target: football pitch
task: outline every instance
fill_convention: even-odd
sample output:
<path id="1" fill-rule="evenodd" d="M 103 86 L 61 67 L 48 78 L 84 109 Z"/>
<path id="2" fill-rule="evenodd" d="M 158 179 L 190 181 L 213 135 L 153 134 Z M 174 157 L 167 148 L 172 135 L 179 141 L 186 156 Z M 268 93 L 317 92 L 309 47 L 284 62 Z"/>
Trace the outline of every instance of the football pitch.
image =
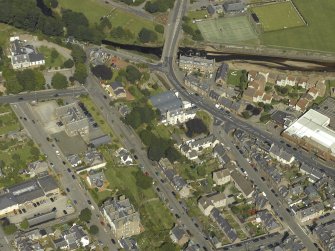
<path id="1" fill-rule="evenodd" d="M 256 40 L 258 37 L 251 24 L 246 16 L 237 16 L 239 17 L 234 17 L 220 18 L 202 21 L 197 23 L 198 26 L 206 42 L 207 41 L 217 43 L 233 43 L 237 44 L 241 42 Z"/>
<path id="2" fill-rule="evenodd" d="M 263 28 L 264 32 L 280 30 L 290 28 L 304 26 L 305 24 L 304 20 L 302 19 L 297 11 L 291 2 L 283 2 L 281 3 L 269 4 L 253 8 L 252 10 L 258 17 Z"/>

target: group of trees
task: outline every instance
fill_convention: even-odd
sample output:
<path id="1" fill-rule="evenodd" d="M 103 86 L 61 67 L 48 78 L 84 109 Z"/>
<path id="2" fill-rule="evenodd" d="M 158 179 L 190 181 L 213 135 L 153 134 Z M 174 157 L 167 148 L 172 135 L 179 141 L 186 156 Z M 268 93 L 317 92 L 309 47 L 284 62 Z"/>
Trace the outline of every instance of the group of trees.
<path id="1" fill-rule="evenodd" d="M 88 75 L 85 63 L 86 59 L 86 54 L 84 50 L 79 46 L 77 45 L 73 45 L 72 48 L 71 57 L 72 55 L 75 66 L 75 72 L 73 76 L 74 80 L 77 80 L 79 83 L 84 84 Z"/>
<path id="2" fill-rule="evenodd" d="M 113 38 L 119 40 L 125 40 L 129 43 L 129 40 L 134 40 L 135 38 L 134 34 L 128 29 L 126 29 L 121 26 L 116 26 L 118 27 L 113 28 L 110 33 L 112 37 Z M 153 42 L 157 41 L 158 37 L 157 33 L 154 31 L 146 28 L 142 28 L 138 34 L 138 38 L 140 42 L 144 43 Z M 162 25 L 163 29 L 159 26 L 157 26 L 158 31 L 156 31 L 162 33 L 164 32 L 164 28 Z"/>
<path id="3" fill-rule="evenodd" d="M 190 24 L 191 21 L 189 17 L 185 16 L 184 15 L 183 20 L 182 28 L 184 32 L 192 36 L 192 39 L 196 41 L 203 41 L 204 39 L 199 29 L 194 29 Z"/>
<path id="4" fill-rule="evenodd" d="M 140 80 L 142 75 L 140 71 L 134 66 L 132 65 L 128 65 L 126 68 L 125 72 L 125 76 L 128 82 L 133 83 L 133 84 Z"/>
<path id="5" fill-rule="evenodd" d="M 156 32 L 149 29 L 143 28 L 142 28 L 138 35 L 140 41 L 144 43 L 153 42 L 157 41 L 158 37 Z"/>
<path id="6" fill-rule="evenodd" d="M 147 128 L 141 131 L 140 133 L 140 137 L 142 141 L 148 148 L 148 157 L 149 159 L 154 161 L 158 161 L 162 158 L 168 158 L 172 163 L 180 159 L 181 157 L 180 153 L 175 149 L 173 145 L 174 143 L 172 140 L 163 138 L 158 136 L 151 131 L 149 126 Z"/>
<path id="7" fill-rule="evenodd" d="M 63 89 L 67 87 L 68 85 L 68 81 L 66 77 L 62 74 L 57 72 L 57 73 L 54 74 L 51 81 L 52 86 L 56 89 Z"/>
<path id="8" fill-rule="evenodd" d="M 166 12 L 169 9 L 173 8 L 175 0 L 150 0 L 152 1 L 147 1 L 145 5 L 144 9 L 150 13 L 162 12 Z"/>
<path id="9" fill-rule="evenodd" d="M 103 80 L 109 80 L 113 77 L 113 73 L 111 69 L 105 65 L 98 65 L 94 67 L 93 66 L 91 70 L 94 75 L 99 78 Z"/>
<path id="10" fill-rule="evenodd" d="M 130 113 L 126 115 L 125 122 L 129 125 L 136 129 L 139 127 L 143 124 L 151 124 L 154 119 L 156 118 L 156 114 L 154 110 L 150 107 L 146 106 L 135 106 Z"/>
<path id="11" fill-rule="evenodd" d="M 130 31 L 131 30 L 125 29 L 121 26 L 116 26 L 118 27 L 113 28 L 110 33 L 112 38 L 120 40 L 129 40 L 127 41 L 134 39 L 134 34 Z"/>
<path id="12" fill-rule="evenodd" d="M 208 133 L 208 129 L 204 122 L 199 118 L 195 118 L 186 122 L 185 124 L 187 128 L 187 130 L 186 135 L 191 138 L 195 136 L 203 133 L 207 134 Z"/>
<path id="13" fill-rule="evenodd" d="M 29 31 L 40 31 L 46 35 L 59 36 L 63 34 L 63 24 L 61 20 L 58 16 L 50 16 L 44 15 L 40 8 L 37 7 L 35 0 L 27 0 L 23 1 L 19 0 L 4 0 L 0 2 L 0 21 L 7 24 L 12 25 L 17 28 L 23 29 Z"/>
<path id="14" fill-rule="evenodd" d="M 5 85 L 8 93 L 11 93 L 16 94 L 23 91 L 32 91 L 44 89 L 45 79 L 43 75 L 40 71 L 33 69 L 27 69 L 20 71 L 15 72 L 15 71 L 11 69 L 7 69 L 3 71 L 4 78 L 6 79 L 6 83 Z"/>

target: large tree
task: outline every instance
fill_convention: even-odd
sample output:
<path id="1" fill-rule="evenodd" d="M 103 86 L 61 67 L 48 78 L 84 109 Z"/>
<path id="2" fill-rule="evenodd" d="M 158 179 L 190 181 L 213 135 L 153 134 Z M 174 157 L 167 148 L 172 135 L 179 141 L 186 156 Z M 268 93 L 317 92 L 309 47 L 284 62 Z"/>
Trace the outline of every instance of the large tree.
<path id="1" fill-rule="evenodd" d="M 82 221 L 89 222 L 91 219 L 92 213 L 90 209 L 86 208 L 85 208 L 82 210 L 81 211 L 79 215 L 79 219 Z"/>
<path id="2" fill-rule="evenodd" d="M 92 68 L 92 73 L 97 77 L 103 80 L 110 80 L 112 78 L 113 74 L 111 69 L 105 65 L 98 65 Z"/>
<path id="3" fill-rule="evenodd" d="M 68 85 L 68 81 L 66 77 L 62 74 L 57 72 L 57 73 L 54 74 L 51 81 L 52 86 L 56 89 L 63 89 L 67 87 Z"/>
<path id="4" fill-rule="evenodd" d="M 84 84 L 85 84 L 87 76 L 88 76 L 87 71 L 85 64 L 79 63 L 80 64 L 76 64 L 76 67 L 74 75 L 75 81 L 76 79 L 79 83 Z"/>
<path id="5" fill-rule="evenodd" d="M 86 58 L 86 54 L 84 50 L 78 45 L 73 45 L 72 48 L 71 56 L 72 56 L 75 63 L 75 64 L 80 63 L 85 63 L 87 56 Z"/>
<path id="6" fill-rule="evenodd" d="M 141 76 L 141 72 L 134 66 L 132 65 L 128 65 L 126 69 L 126 78 L 129 82 L 134 83 L 139 80 L 140 80 Z"/>
<path id="7" fill-rule="evenodd" d="M 153 42 L 155 42 L 156 41 L 158 37 L 156 32 L 145 28 L 142 28 L 138 35 L 140 41 L 144 43 Z"/>

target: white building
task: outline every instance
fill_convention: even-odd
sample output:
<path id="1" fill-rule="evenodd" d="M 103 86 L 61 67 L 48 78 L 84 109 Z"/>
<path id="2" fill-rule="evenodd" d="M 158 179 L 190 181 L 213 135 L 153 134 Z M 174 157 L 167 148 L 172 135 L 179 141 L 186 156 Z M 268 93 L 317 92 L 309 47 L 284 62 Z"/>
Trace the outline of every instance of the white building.
<path id="1" fill-rule="evenodd" d="M 307 140 L 314 144 L 316 148 L 318 148 L 324 151 L 326 150 L 330 155 L 335 156 L 335 132 L 328 127 L 330 122 L 330 118 L 312 109 L 309 110 L 284 131 L 285 135 L 295 138 Z"/>
<path id="2" fill-rule="evenodd" d="M 295 159 L 296 158 L 292 155 L 288 153 L 274 144 L 272 144 L 270 149 L 269 152 L 270 156 L 283 164 L 287 165 L 292 164 Z"/>

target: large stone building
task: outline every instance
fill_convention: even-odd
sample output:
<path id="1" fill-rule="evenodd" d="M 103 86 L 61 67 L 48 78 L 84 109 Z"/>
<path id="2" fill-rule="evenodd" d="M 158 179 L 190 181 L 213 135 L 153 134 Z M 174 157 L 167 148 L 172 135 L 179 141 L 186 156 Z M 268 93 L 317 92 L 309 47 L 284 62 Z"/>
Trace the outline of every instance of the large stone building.
<path id="1" fill-rule="evenodd" d="M 184 70 L 189 71 L 199 71 L 205 73 L 214 73 L 215 71 L 215 60 L 205 59 L 207 58 L 196 57 L 180 56 L 179 61 L 179 67 Z"/>
<path id="2" fill-rule="evenodd" d="M 64 124 L 65 130 L 68 136 L 74 136 L 80 134 L 78 135 L 84 136 L 88 134 L 89 132 L 89 123 L 88 119 L 85 115 L 82 110 L 77 103 L 72 103 L 64 106 L 58 107 L 56 110 L 56 115 L 59 120 Z"/>
<path id="3" fill-rule="evenodd" d="M 11 37 L 10 40 L 10 54 L 11 62 L 13 69 L 20 69 L 24 68 L 40 66 L 45 64 L 45 60 L 43 55 L 37 52 L 33 46 L 29 45 L 28 45 L 23 41 L 20 40 L 19 37 Z"/>
<path id="4" fill-rule="evenodd" d="M 139 234 L 141 232 L 140 221 L 140 217 L 139 213 L 135 210 L 134 206 L 130 203 L 129 199 L 123 195 L 118 198 L 114 197 L 105 201 L 102 207 L 103 214 L 106 220 L 111 227 L 113 233 L 117 239 L 129 237 Z"/>

